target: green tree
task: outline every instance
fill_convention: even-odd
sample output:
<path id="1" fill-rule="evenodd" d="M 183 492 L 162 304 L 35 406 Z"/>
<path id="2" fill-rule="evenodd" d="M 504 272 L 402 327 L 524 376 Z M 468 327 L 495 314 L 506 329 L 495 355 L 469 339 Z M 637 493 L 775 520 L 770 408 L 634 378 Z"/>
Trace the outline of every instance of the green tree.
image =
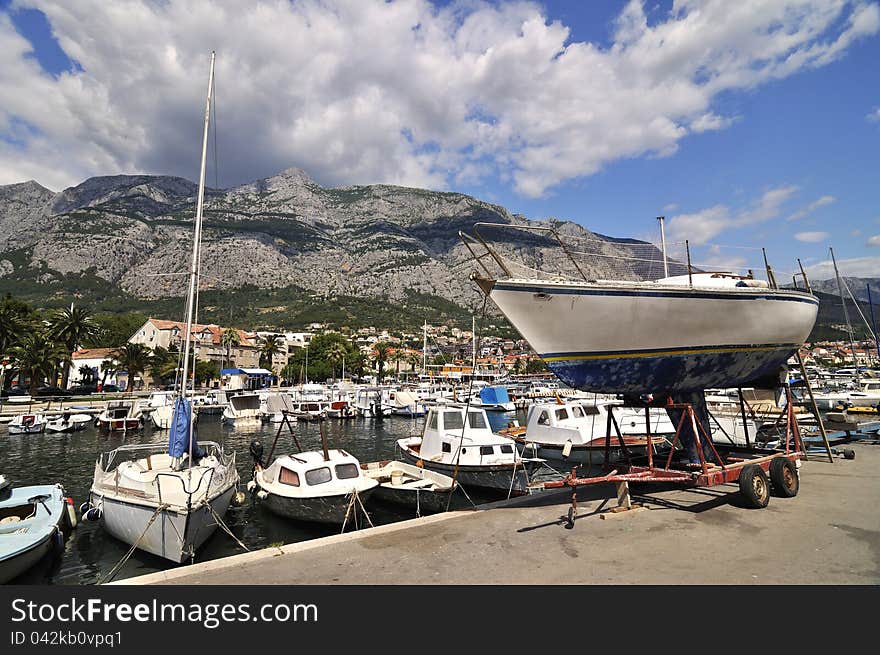
<path id="1" fill-rule="evenodd" d="M 375 351 L 374 360 L 377 366 L 377 375 L 380 381 L 384 373 L 384 365 L 391 357 L 393 348 L 388 342 L 377 342 L 374 347 Z"/>
<path id="2" fill-rule="evenodd" d="M 219 379 L 220 375 L 220 367 L 218 363 L 214 361 L 206 361 L 198 360 L 195 365 L 195 379 L 197 384 L 209 385 L 212 380 Z"/>
<path id="3" fill-rule="evenodd" d="M 179 366 L 179 352 L 173 344 L 170 350 L 161 347 L 157 347 L 153 350 L 149 365 L 149 371 L 151 376 L 157 381 L 163 384 L 167 384 L 175 379 Z"/>
<path id="4" fill-rule="evenodd" d="M 152 352 L 145 345 L 137 343 L 128 343 L 123 346 L 115 350 L 114 355 L 120 370 L 125 370 L 128 374 L 128 392 L 133 391 L 133 386 L 134 378 L 138 375 L 144 373 L 151 364 L 152 356 Z"/>
<path id="5" fill-rule="evenodd" d="M 93 322 L 98 326 L 99 330 L 96 334 L 84 340 L 80 345 L 87 348 L 104 347 L 116 348 L 125 344 L 149 318 L 141 312 L 114 313 L 102 312 L 95 314 L 92 318 Z"/>
<path id="6" fill-rule="evenodd" d="M 226 348 L 226 355 L 225 360 L 228 366 L 234 366 L 234 360 L 231 356 L 231 349 L 241 345 L 241 338 L 237 329 L 228 328 L 223 330 L 220 340 L 220 345 Z"/>
<path id="7" fill-rule="evenodd" d="M 528 374 L 539 373 L 548 371 L 546 364 L 541 359 L 537 358 L 531 358 L 528 362 L 524 371 Z"/>
<path id="8" fill-rule="evenodd" d="M 260 357 L 259 362 L 261 366 L 271 371 L 272 369 L 274 356 L 284 352 L 284 341 L 282 335 L 273 334 L 262 337 L 257 336 L 257 345 L 260 351 Z"/>
<path id="9" fill-rule="evenodd" d="M 49 318 L 47 332 L 49 337 L 53 339 L 63 346 L 67 354 L 62 362 L 63 366 L 61 388 L 66 389 L 68 385 L 70 366 L 72 362 L 72 353 L 84 342 L 97 336 L 100 330 L 97 324 L 93 321 L 90 313 L 85 308 L 70 306 L 72 307 L 53 312 Z"/>
<path id="10" fill-rule="evenodd" d="M 337 341 L 328 345 L 328 346 L 324 354 L 332 367 L 332 377 L 336 379 L 336 368 L 344 362 L 349 353 L 344 343 Z"/>
<path id="11" fill-rule="evenodd" d="M 59 361 L 63 360 L 65 356 L 63 349 L 43 330 L 35 330 L 27 333 L 20 338 L 16 346 L 12 347 L 10 352 L 21 374 L 29 378 L 30 394 L 35 394 L 39 383 L 56 371 Z M 54 386 L 55 380 L 49 382 Z"/>

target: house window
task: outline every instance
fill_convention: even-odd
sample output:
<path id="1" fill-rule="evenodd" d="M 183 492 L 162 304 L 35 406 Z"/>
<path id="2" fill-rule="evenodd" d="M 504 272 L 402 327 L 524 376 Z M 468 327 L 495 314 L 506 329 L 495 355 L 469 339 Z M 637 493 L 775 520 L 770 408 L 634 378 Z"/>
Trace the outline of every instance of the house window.
<path id="1" fill-rule="evenodd" d="M 336 475 L 338 479 L 348 479 L 357 478 L 359 474 L 358 466 L 352 463 L 347 464 L 340 464 L 335 467 Z"/>
<path id="2" fill-rule="evenodd" d="M 323 468 L 314 469 L 307 472 L 306 471 L 305 478 L 308 485 L 319 485 L 330 481 L 332 477 L 329 467 L 321 467 Z"/>
<path id="3" fill-rule="evenodd" d="M 292 486 L 296 487 L 300 486 L 300 482 L 298 473 L 283 467 L 280 468 L 279 482 L 283 484 Z"/>

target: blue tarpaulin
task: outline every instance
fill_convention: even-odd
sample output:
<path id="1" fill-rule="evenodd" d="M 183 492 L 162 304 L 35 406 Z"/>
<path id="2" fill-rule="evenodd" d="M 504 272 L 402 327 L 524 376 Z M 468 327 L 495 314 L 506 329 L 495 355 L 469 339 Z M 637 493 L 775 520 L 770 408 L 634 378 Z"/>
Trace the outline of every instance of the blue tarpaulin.
<path id="1" fill-rule="evenodd" d="M 483 405 L 495 405 L 504 404 L 510 402 L 509 396 L 506 387 L 502 386 L 492 386 L 481 389 L 480 394 L 480 399 Z"/>
<path id="2" fill-rule="evenodd" d="M 175 398 L 169 440 L 169 447 L 168 452 L 171 457 L 178 458 L 190 452 L 190 426 L 192 419 L 192 406 L 190 401 L 182 398 Z M 192 446 L 193 460 L 197 460 L 206 454 L 197 444 L 197 436 L 195 426 L 193 426 L 192 433 L 193 442 Z"/>

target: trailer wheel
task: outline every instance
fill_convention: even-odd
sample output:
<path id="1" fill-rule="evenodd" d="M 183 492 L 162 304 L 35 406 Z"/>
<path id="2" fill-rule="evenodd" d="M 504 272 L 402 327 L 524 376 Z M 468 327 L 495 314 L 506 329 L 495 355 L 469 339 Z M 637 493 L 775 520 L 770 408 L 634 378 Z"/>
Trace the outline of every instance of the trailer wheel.
<path id="1" fill-rule="evenodd" d="M 740 491 L 750 508 L 765 508 L 769 502 L 770 492 L 770 485 L 767 475 L 760 466 L 752 464 L 744 466 L 739 476 L 739 483 Z"/>
<path id="2" fill-rule="evenodd" d="M 846 449 L 843 451 L 844 457 L 844 458 L 848 460 L 854 460 L 856 455 L 854 450 L 850 449 Z"/>
<path id="3" fill-rule="evenodd" d="M 799 490 L 799 478 L 796 467 L 792 461 L 785 457 L 777 457 L 771 461 L 769 469 L 771 483 L 774 493 L 781 497 L 790 498 L 796 496 Z"/>

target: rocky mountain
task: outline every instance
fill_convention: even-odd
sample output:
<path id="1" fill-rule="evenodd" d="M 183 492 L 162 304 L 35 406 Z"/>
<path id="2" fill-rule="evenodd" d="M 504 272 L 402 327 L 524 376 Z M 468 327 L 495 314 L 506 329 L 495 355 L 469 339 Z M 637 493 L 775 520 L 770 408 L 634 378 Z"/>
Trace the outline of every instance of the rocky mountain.
<path id="1" fill-rule="evenodd" d="M 880 278 L 863 278 L 857 277 L 841 276 L 841 280 L 845 284 L 844 293 L 847 302 L 851 302 L 850 296 L 846 289 L 848 288 L 853 297 L 860 302 L 868 302 L 868 294 L 867 287 L 871 286 L 871 300 L 876 305 L 880 305 Z M 835 277 L 827 280 L 811 280 L 810 283 L 813 290 L 837 297 L 839 303 L 840 294 Z"/>
<path id="2" fill-rule="evenodd" d="M 458 235 L 459 230 L 471 233 L 476 222 L 499 223 L 512 226 L 553 225 L 572 251 L 583 274 L 591 278 L 642 279 L 660 272 L 660 253 L 647 244 L 597 235 L 576 224 L 552 220 L 534 223 L 499 206 L 462 194 L 383 185 L 324 188 L 299 169 L 291 169 L 274 176 L 230 189 L 209 189 L 206 195 L 201 274 L 206 288 L 225 292 L 244 289 L 301 289 L 323 302 L 342 296 L 381 299 L 393 304 L 415 295 L 423 299 L 438 298 L 462 307 L 473 307 L 480 297 L 467 275 L 477 267 Z M 99 291 L 107 299 L 115 292 L 146 301 L 185 295 L 197 186 L 183 178 L 141 175 L 118 175 L 91 179 L 57 194 L 32 181 L 0 187 L 0 291 L 29 290 L 61 301 L 69 295 L 84 297 Z M 491 240 L 514 274 L 527 275 L 532 268 L 555 274 L 579 274 L 556 242 L 545 234 L 485 228 L 483 232 Z M 671 274 L 683 273 L 683 267 L 672 266 Z"/>

